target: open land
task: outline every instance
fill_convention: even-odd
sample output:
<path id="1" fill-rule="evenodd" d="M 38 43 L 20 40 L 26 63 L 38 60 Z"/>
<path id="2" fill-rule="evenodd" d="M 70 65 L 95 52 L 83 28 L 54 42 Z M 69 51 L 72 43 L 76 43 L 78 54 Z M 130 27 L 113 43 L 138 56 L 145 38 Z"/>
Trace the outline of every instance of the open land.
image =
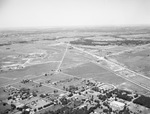
<path id="1" fill-rule="evenodd" d="M 64 29 L 18 30 L 0 31 L 0 109 L 0 114 L 22 114 L 26 113 L 44 114 L 101 114 L 149 114 L 150 110 L 150 104 L 149 106 L 150 98 L 150 63 L 148 62 L 150 58 L 149 47 L 150 49 L 149 27 L 117 27 L 115 28 L 112 27 L 108 28 L 76 28 Z"/>

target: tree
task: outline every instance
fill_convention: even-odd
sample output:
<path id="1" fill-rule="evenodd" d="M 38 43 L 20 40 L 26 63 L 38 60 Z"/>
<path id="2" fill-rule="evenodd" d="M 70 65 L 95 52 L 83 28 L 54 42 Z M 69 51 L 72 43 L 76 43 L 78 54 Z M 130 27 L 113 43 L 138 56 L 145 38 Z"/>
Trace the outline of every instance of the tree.
<path id="1" fill-rule="evenodd" d="M 13 111 L 16 107 L 14 104 L 11 104 L 11 108 Z"/>
<path id="2" fill-rule="evenodd" d="M 58 90 L 54 90 L 54 93 L 58 93 Z"/>
<path id="3" fill-rule="evenodd" d="M 32 93 L 35 98 L 37 95 L 37 94 L 34 90 Z"/>

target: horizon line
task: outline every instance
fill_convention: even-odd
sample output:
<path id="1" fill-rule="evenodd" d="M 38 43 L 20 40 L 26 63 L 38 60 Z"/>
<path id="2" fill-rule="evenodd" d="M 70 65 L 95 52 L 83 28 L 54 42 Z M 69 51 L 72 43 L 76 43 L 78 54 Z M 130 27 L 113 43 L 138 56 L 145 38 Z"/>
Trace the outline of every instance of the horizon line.
<path id="1" fill-rule="evenodd" d="M 9 30 L 24 30 L 39 29 L 60 29 L 75 28 L 102 28 L 107 27 L 105 28 L 110 27 L 150 27 L 150 24 L 129 24 L 127 25 L 84 25 L 70 26 L 36 26 L 22 27 L 10 27 L 0 28 L 0 32 L 2 29 L 2 31 Z"/>

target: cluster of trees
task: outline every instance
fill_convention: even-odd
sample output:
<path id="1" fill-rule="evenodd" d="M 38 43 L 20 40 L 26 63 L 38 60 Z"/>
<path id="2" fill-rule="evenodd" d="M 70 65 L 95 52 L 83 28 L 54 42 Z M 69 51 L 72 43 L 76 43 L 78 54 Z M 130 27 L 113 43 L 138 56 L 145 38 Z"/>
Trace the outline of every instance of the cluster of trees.
<path id="1" fill-rule="evenodd" d="M 133 98 L 133 97 L 129 95 L 132 95 L 132 93 L 128 91 L 124 90 L 122 90 L 116 89 L 112 91 L 109 93 L 114 94 L 119 98 L 127 101 L 131 101 Z"/>
<path id="2" fill-rule="evenodd" d="M 30 94 L 30 89 L 26 88 L 22 88 L 21 87 L 20 92 L 23 94 L 27 93 L 25 94 Z"/>
<path id="3" fill-rule="evenodd" d="M 105 100 L 109 98 L 113 95 L 115 94 L 117 97 L 125 100 L 130 101 L 133 99 L 132 94 L 134 93 L 124 90 L 114 89 L 116 90 L 114 90 L 110 92 L 106 92 L 105 94 L 101 95 L 98 96 L 98 98 L 102 100 L 103 102 L 104 100 L 103 104 L 101 104 L 100 105 L 99 100 L 95 101 L 94 102 L 98 103 L 95 106 L 91 107 L 88 109 L 87 106 L 82 107 L 84 108 L 79 108 L 71 107 L 68 105 L 67 104 L 71 101 L 68 101 L 64 96 L 61 100 L 60 98 L 61 103 L 62 101 L 63 107 L 55 111 L 47 111 L 43 114 L 90 114 L 92 111 L 94 114 L 94 110 L 98 108 L 102 109 L 103 113 L 110 113 L 112 112 L 120 114 L 130 114 L 130 112 L 131 112 L 127 106 L 125 106 L 123 110 L 119 111 L 116 111 L 118 112 L 112 110 L 112 109 L 106 101 L 105 103 Z M 149 101 L 150 103 L 150 99 L 149 97 L 141 96 L 140 97 L 136 97 L 138 98 L 134 100 L 134 103 L 142 105 L 147 107 L 150 108 Z M 70 87 L 74 90 L 75 89 L 74 86 L 72 86 Z M 108 107 L 103 109 L 103 106 Z"/>
<path id="4" fill-rule="evenodd" d="M 14 111 L 15 108 L 16 110 L 16 106 L 13 104 L 9 104 L 5 102 L 1 102 L 3 103 L 1 104 L 0 105 L 4 105 L 0 107 L 5 109 L 7 110 L 0 110 L 0 114 L 9 114 L 9 113 Z"/>
<path id="5" fill-rule="evenodd" d="M 89 39 L 81 39 L 79 40 L 72 41 L 69 43 L 73 44 L 77 44 L 88 45 L 94 45 L 92 46 L 99 45 L 103 45 L 101 46 L 110 45 L 139 45 L 146 44 L 150 43 L 150 41 L 148 40 L 121 40 L 117 41 L 119 40 L 105 41 L 96 41 Z"/>
<path id="6" fill-rule="evenodd" d="M 149 97 L 142 95 L 138 96 L 140 95 L 136 94 L 133 96 L 137 99 L 134 99 L 134 101 L 132 95 L 134 93 L 124 90 L 123 90 L 116 89 L 108 93 L 105 94 L 107 95 L 99 95 L 99 99 L 103 100 L 104 102 L 108 97 L 109 99 L 112 95 L 113 94 L 117 95 L 115 96 L 117 97 L 124 100 L 128 101 L 132 101 L 133 100 L 133 103 L 138 104 L 144 106 L 148 108 L 150 108 L 150 97 Z"/>
<path id="7" fill-rule="evenodd" d="M 75 85 L 71 85 L 67 88 L 65 88 L 67 92 L 68 91 L 73 93 L 78 90 L 78 87 L 74 86 Z"/>
<path id="8" fill-rule="evenodd" d="M 116 97 L 129 101 L 131 101 L 133 99 L 132 94 L 131 92 L 124 90 L 122 90 L 116 89 L 110 92 L 106 91 L 102 92 L 106 94 L 102 94 L 98 96 L 99 98 L 100 99 L 104 101 L 109 98 L 112 97 L 113 93 L 114 95 L 115 93 Z M 98 91 L 100 92 L 101 91 L 97 89 L 99 88 L 93 88 L 93 90 Z M 137 94 L 136 93 L 136 95 L 137 95 Z"/>
<path id="9" fill-rule="evenodd" d="M 89 114 L 93 112 L 94 114 L 94 110 L 98 108 L 101 108 L 102 109 L 102 107 L 98 102 L 98 104 L 92 107 L 91 106 L 88 110 L 87 106 L 85 106 L 82 108 L 74 108 L 66 106 L 62 107 L 62 108 L 55 111 L 47 111 L 41 114 Z M 109 113 L 114 112 L 116 114 L 130 114 L 130 110 L 126 107 L 121 111 L 113 111 L 111 108 L 112 107 L 107 106 L 108 107 L 109 107 L 107 110 L 106 108 L 102 110 L 102 112 L 103 113 L 111 114 Z M 106 104 L 104 105 L 106 106 Z"/>
<path id="10" fill-rule="evenodd" d="M 30 80 L 28 79 L 24 80 L 22 80 L 21 83 L 25 84 L 30 82 Z"/>
<path id="11" fill-rule="evenodd" d="M 97 105 L 94 107 L 89 108 L 91 109 L 86 108 L 88 107 L 86 106 L 82 108 L 76 108 L 76 109 L 68 107 L 69 106 L 64 106 L 63 108 L 59 109 L 56 111 L 47 111 L 44 113 L 42 114 L 90 114 L 91 112 L 95 112 L 93 111 L 99 106 Z"/>
<path id="12" fill-rule="evenodd" d="M 59 99 L 62 104 L 63 105 L 67 105 L 69 103 L 69 99 L 68 101 L 66 97 L 63 97 Z"/>
<path id="13" fill-rule="evenodd" d="M 134 100 L 133 103 L 134 103 L 144 106 L 148 108 L 150 108 L 150 97 L 147 97 L 143 95 L 141 95 L 141 96 Z"/>

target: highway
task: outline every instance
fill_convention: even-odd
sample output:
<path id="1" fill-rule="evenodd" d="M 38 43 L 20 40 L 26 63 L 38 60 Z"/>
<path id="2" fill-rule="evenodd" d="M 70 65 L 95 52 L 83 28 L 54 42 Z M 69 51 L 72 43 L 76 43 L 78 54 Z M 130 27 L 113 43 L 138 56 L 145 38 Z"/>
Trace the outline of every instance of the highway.
<path id="1" fill-rule="evenodd" d="M 149 87 L 150 83 L 150 78 L 149 78 L 145 76 L 135 72 L 129 69 L 122 66 L 120 66 L 120 70 L 121 68 L 122 70 L 115 71 L 110 68 L 111 67 L 106 67 L 96 62 L 94 62 L 94 63 L 99 65 L 104 68 L 110 71 L 120 77 L 137 85 L 149 91 L 150 91 L 150 85 Z M 84 50 L 80 48 L 76 47 L 72 45 L 71 45 L 73 48 L 88 54 L 100 60 L 104 61 L 109 64 L 120 65 L 118 64 L 117 64 L 104 58 L 105 57 L 100 57 Z M 119 73 L 124 72 L 124 70 L 129 72 L 131 74 L 129 75 L 121 74 Z"/>

